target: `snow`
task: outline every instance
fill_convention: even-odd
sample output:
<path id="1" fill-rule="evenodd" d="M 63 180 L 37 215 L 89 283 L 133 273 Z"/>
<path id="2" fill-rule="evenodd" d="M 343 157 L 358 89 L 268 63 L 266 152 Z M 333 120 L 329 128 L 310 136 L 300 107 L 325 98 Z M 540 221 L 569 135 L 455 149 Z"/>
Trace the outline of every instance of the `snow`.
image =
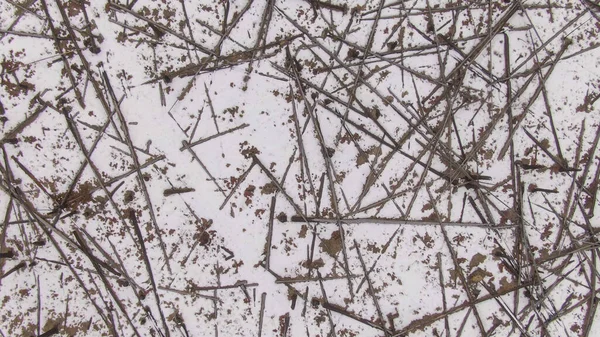
<path id="1" fill-rule="evenodd" d="M 472 2 L 364 0 L 344 1 L 104 1 L 43 0 L 0 3 L 0 146 L 0 215 L 0 336 L 478 336 L 592 336 L 596 334 L 597 253 L 598 118 L 600 6 L 591 1 L 526 1 Z"/>

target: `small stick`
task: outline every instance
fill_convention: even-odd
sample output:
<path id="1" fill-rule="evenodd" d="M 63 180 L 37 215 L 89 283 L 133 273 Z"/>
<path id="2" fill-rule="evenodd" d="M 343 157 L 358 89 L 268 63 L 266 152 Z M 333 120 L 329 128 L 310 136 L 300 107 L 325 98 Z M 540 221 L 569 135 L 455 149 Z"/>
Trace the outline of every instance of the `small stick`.
<path id="1" fill-rule="evenodd" d="M 459 312 L 465 309 L 470 309 L 476 305 L 487 301 L 495 297 L 489 294 L 487 295 L 478 297 L 472 301 L 468 300 L 461 304 L 440 313 L 433 314 L 425 319 L 418 319 L 408 323 L 406 327 L 400 330 L 391 337 L 396 337 L 405 336 L 409 332 L 424 328 L 443 318 Z M 496 292 L 498 296 L 502 296 L 532 285 L 531 281 L 520 285 L 512 286 L 508 288 L 504 288 L 500 291 Z"/>
<path id="2" fill-rule="evenodd" d="M 497 159 L 502 159 L 506 153 L 510 144 L 510 141 L 514 135 L 514 132 L 518 129 L 526 114 L 539 96 L 542 91 L 544 87 L 545 83 L 553 72 L 556 66 L 570 45 L 571 41 L 567 39 L 563 43 L 560 50 L 556 53 L 555 60 L 546 73 L 542 77 L 538 72 L 539 78 L 539 84 L 523 110 L 522 117 L 517 119 L 515 124 L 512 129 L 512 133 L 509 133 L 507 140 L 501 149 Z M 559 160 L 555 160 L 559 165 L 563 166 Z M 554 159 L 554 156 L 551 157 Z M 522 129 L 526 130 L 525 128 Z"/>
<path id="3" fill-rule="evenodd" d="M 21 269 L 27 268 L 26 267 L 27 265 L 25 261 L 22 261 L 14 267 L 7 271 L 7 272 L 0 276 L 0 280 L 1 280 L 7 277 L 11 274 Z"/>
<path id="4" fill-rule="evenodd" d="M 206 83 L 204 83 L 205 92 L 207 97 L 207 99 L 210 109 L 212 118 L 214 122 L 217 132 L 218 133 L 220 133 L 214 109 L 210 95 Z"/>
<path id="5" fill-rule="evenodd" d="M 306 170 L 307 176 L 311 190 L 312 195 L 316 205 L 317 202 L 314 185 L 312 180 L 312 176 L 304 147 L 303 138 L 303 131 L 300 130 L 299 119 L 297 112 L 295 100 L 292 98 L 292 104 L 293 118 L 300 156 L 302 161 L 301 168 L 305 168 L 303 169 Z M 291 84 L 289 84 L 289 93 L 293 98 L 293 92 Z"/>
<path id="6" fill-rule="evenodd" d="M 282 337 L 287 337 L 288 328 L 289 328 L 290 317 L 289 312 L 287 312 L 284 317 L 284 324 L 283 326 Z"/>
<path id="7" fill-rule="evenodd" d="M 263 292 L 261 295 L 261 307 L 259 317 L 259 326 L 258 337 L 262 337 L 262 332 L 264 316 L 265 306 L 266 300 L 266 296 L 267 296 L 266 292 Z"/>
<path id="8" fill-rule="evenodd" d="M 55 38 L 51 36 L 41 34 L 26 32 L 12 30 L 8 30 L 0 29 L 0 34 L 8 34 L 18 36 L 47 39 L 54 40 Z M 60 40 L 62 39 L 57 39 Z"/>
<path id="9" fill-rule="evenodd" d="M 113 337 L 117 337 L 118 336 L 113 324 L 110 323 L 103 311 L 94 300 L 79 274 L 75 272 L 75 269 L 68 259 L 63 250 L 62 250 L 53 236 L 50 230 L 52 226 L 33 206 L 23 195 L 19 189 L 10 189 L 0 182 L 0 189 L 4 192 L 11 196 L 11 200 L 17 201 L 25 210 L 29 215 L 36 219 L 35 223 L 42 229 L 53 245 L 58 253 L 66 264 L 70 271 L 81 287 L 89 300 L 95 308 Z M 68 242 L 72 241 L 63 233 L 55 229 L 53 230 Z M 17 266 L 23 265 L 20 268 L 27 266 L 24 261 Z M 8 275 L 5 274 L 0 276 L 0 280 Z M 8 208 L 10 210 L 13 203 L 11 202 Z M 134 331 L 136 327 L 132 325 Z M 8 218 L 8 212 L 7 214 L 6 221 Z M 4 229 L 8 228 L 4 225 Z"/>
<path id="10" fill-rule="evenodd" d="M 243 182 L 246 178 L 256 163 L 253 161 L 248 169 L 237 179 L 236 183 L 219 208 L 219 210 L 222 210 L 234 193 Z"/>
<path id="11" fill-rule="evenodd" d="M 156 283 L 154 279 L 154 275 L 152 269 L 151 263 L 147 253 L 147 250 L 145 246 L 145 242 L 138 223 L 137 217 L 134 210 L 129 211 L 129 218 L 134 228 L 138 241 L 140 245 L 140 250 L 145 263 L 149 278 L 155 297 L 156 304 L 160 314 L 165 336 L 169 337 L 169 329 L 167 325 L 165 317 L 161 307 L 160 296 L 159 298 Z"/>
<path id="12" fill-rule="evenodd" d="M 39 337 L 49 337 L 59 333 L 59 324 L 54 324 L 51 328 L 42 334 L 40 335 L 37 336 Z M 39 330 L 38 333 L 39 335 Z"/>
<path id="13" fill-rule="evenodd" d="M 184 145 L 180 148 L 180 152 L 190 148 L 208 141 L 219 137 L 236 131 L 242 129 L 243 129 L 249 126 L 250 125 L 245 123 L 241 125 L 213 135 L 206 138 L 200 139 L 196 141 L 189 143 L 186 141 L 184 141 Z M 211 112 L 215 110 L 212 110 L 212 103 L 210 103 L 211 108 Z M 213 112 L 213 114 L 213 120 L 215 117 Z M 215 127 L 217 124 L 215 119 L 215 121 Z M 209 98 L 209 102 L 211 102 L 210 100 Z M 217 130 L 218 130 L 218 126 L 217 126 Z"/>
<path id="14" fill-rule="evenodd" d="M 219 332 L 218 325 L 218 306 L 216 301 L 214 301 L 213 304 L 214 316 L 215 322 L 214 329 L 215 337 L 218 337 L 218 330 Z M 216 265 L 214 267 L 216 275 L 217 283 L 218 287 L 221 287 L 221 274 L 219 266 L 219 262 L 217 261 Z M 213 296 L 217 298 L 217 289 L 213 289 Z"/>
<path id="15" fill-rule="evenodd" d="M 52 33 L 54 40 L 55 47 L 60 54 L 64 65 L 64 69 L 74 90 L 76 98 L 81 108 L 85 108 L 85 104 L 82 96 L 72 72 L 70 64 L 68 58 L 64 54 L 62 44 L 58 38 L 60 34 L 58 30 L 54 25 L 53 21 L 50 15 L 46 0 L 41 0 L 42 7 L 46 15 L 48 24 Z M 62 6 L 58 0 L 57 1 L 58 7 L 62 14 L 64 10 Z M 70 27 L 70 24 L 63 14 L 63 19 Z M 74 35 L 72 38 L 74 39 Z"/>
<path id="16" fill-rule="evenodd" d="M 324 173 L 321 175 L 319 187 L 317 195 L 317 198 L 316 209 L 315 213 L 318 217 L 320 214 L 320 208 L 324 186 L 325 173 Z"/>
<path id="17" fill-rule="evenodd" d="M 133 16 L 138 19 L 143 21 L 158 29 L 158 30 L 166 32 L 186 42 L 195 47 L 200 51 L 206 54 L 211 55 L 215 55 L 214 52 L 179 33 L 161 24 L 151 20 L 131 10 L 125 6 L 112 2 L 108 3 L 109 8 L 127 13 Z"/>
<path id="18" fill-rule="evenodd" d="M 155 233 L 159 241 L 159 245 L 169 272 L 171 271 L 169 260 L 166 253 L 165 246 L 162 236 L 148 191 L 146 184 L 141 172 L 139 159 L 132 142 L 127 124 L 109 80 L 107 73 L 103 70 L 102 75 L 104 79 L 108 93 L 113 102 L 116 113 L 121 124 L 121 128 L 123 132 L 136 170 L 138 183 L 144 195 Z M 166 329 L 166 323 L 163 318 L 163 325 L 165 326 L 167 337 L 168 337 L 168 329 Z"/>
<path id="19" fill-rule="evenodd" d="M 168 287 L 161 286 L 157 286 L 157 289 L 176 293 L 183 295 L 191 295 L 196 296 L 210 300 L 216 302 L 221 301 L 218 297 L 207 295 L 197 293 L 193 293 L 189 291 L 180 290 Z"/>
<path id="20" fill-rule="evenodd" d="M 486 219 L 479 209 L 473 198 L 470 196 L 468 196 L 468 200 L 471 205 L 477 214 L 483 224 L 487 224 L 487 220 Z"/>
<path id="21" fill-rule="evenodd" d="M 198 116 L 195 123 L 191 133 L 189 137 L 188 143 L 191 142 L 194 137 L 198 126 L 203 113 L 204 107 L 198 111 Z"/>
<path id="22" fill-rule="evenodd" d="M 283 283 L 288 289 L 290 291 L 305 301 L 307 301 L 307 296 L 303 294 L 298 290 L 289 284 L 287 283 Z M 270 269 L 267 269 L 264 263 L 265 262 L 260 262 L 260 265 L 273 276 L 277 280 L 281 279 L 282 277 Z"/>
<path id="23" fill-rule="evenodd" d="M 259 166 L 271 181 L 275 184 L 278 189 L 278 191 L 282 193 L 295 210 L 302 218 L 306 218 L 303 214 L 302 210 L 300 208 L 289 195 L 283 187 L 272 174 L 264 165 L 258 158 L 255 154 L 252 154 L 253 159 L 255 164 L 256 162 Z"/>
<path id="24" fill-rule="evenodd" d="M 126 307 L 120 299 L 112 286 L 106 277 L 96 260 L 92 258 L 90 258 L 90 261 L 97 271 L 99 276 L 103 282 L 107 290 L 111 295 L 114 300 L 121 311 L 125 316 L 128 322 L 133 329 L 136 336 L 141 337 L 131 318 L 127 312 Z M 90 251 L 82 237 L 78 233 L 77 231 L 73 231 L 73 234 L 86 256 L 90 256 Z"/>
<path id="25" fill-rule="evenodd" d="M 515 13 L 519 10 L 520 5 L 520 1 L 516 1 L 511 3 L 510 7 L 506 10 L 495 25 L 491 27 L 489 32 L 483 36 L 483 37 L 477 44 L 449 74 L 446 78 L 447 81 L 454 80 L 463 71 L 465 67 L 475 60 L 477 57 L 485 48 L 490 42 L 501 30 Z M 430 99 L 442 86 L 438 84 L 423 100 L 423 104 Z"/>
<path id="26" fill-rule="evenodd" d="M 379 320 L 379 324 L 381 324 L 381 328 L 383 328 L 386 336 L 390 336 L 385 329 L 385 322 L 382 311 L 370 278 L 363 258 L 357 241 L 354 239 L 355 249 L 356 247 L 358 257 L 362 267 L 369 290 L 369 292 L 373 299 L 374 304 L 376 308 Z"/>
<path id="27" fill-rule="evenodd" d="M 328 301 L 326 292 L 323 284 L 322 279 L 321 273 L 317 270 L 318 280 L 319 278 L 319 283 L 323 298 L 321 303 L 322 305 L 326 310 L 330 327 L 330 331 L 329 336 L 336 336 L 335 327 L 332 316 L 331 315 L 332 308 L 330 308 Z"/>
<path id="28" fill-rule="evenodd" d="M 380 254 L 379 254 L 377 258 L 373 263 L 365 276 L 359 284 L 356 290 L 357 294 L 366 280 L 366 275 L 370 274 L 373 271 L 382 255 L 386 252 L 390 245 L 393 239 L 394 239 L 401 227 L 399 226 L 388 240 L 384 246 L 383 247 Z"/>
<path id="29" fill-rule="evenodd" d="M 38 14 L 34 11 L 26 7 L 26 6 L 30 6 L 36 1 L 29 1 L 25 6 L 10 0 L 6 0 L 7 3 L 9 3 L 23 11 L 27 12 L 35 16 L 39 19 L 41 20 L 45 20 L 46 18 Z"/>
<path id="30" fill-rule="evenodd" d="M 266 249 L 265 264 L 267 269 L 270 269 L 270 264 L 271 250 L 273 233 L 274 225 L 274 216 L 276 200 L 276 196 L 273 196 L 271 199 L 270 211 L 269 216 L 269 223 L 267 236 L 266 243 Z"/>
<path id="31" fill-rule="evenodd" d="M 308 267 L 309 265 L 308 272 L 308 277 L 311 278 L 313 269 L 314 253 L 316 245 L 317 230 L 318 224 L 314 224 L 312 234 L 312 239 L 310 247 L 310 251 L 308 257 Z"/>
<path id="32" fill-rule="evenodd" d="M 319 281 L 319 277 L 302 277 L 288 278 L 284 277 L 275 281 L 275 283 L 279 284 L 294 283 L 315 282 Z M 344 275 L 340 275 L 342 276 L 330 276 L 322 277 L 321 280 L 326 281 L 330 280 L 345 279 L 348 277 Z M 353 278 L 359 277 L 356 275 L 351 275 L 352 279 Z"/>
<path id="33" fill-rule="evenodd" d="M 221 192 L 224 196 L 226 196 L 225 192 L 220 186 L 217 181 L 208 170 L 208 169 L 200 159 L 193 149 L 189 148 L 188 147 L 188 152 L 192 155 L 193 159 L 197 161 L 200 165 L 204 171 L 209 177 L 212 182 L 213 180 L 213 182 L 217 188 L 217 191 Z M 186 145 L 186 141 L 185 140 L 181 142 L 184 146 Z"/>
<path id="34" fill-rule="evenodd" d="M 176 194 L 181 194 L 185 193 L 194 192 L 195 190 L 194 188 L 184 187 L 182 188 L 170 188 L 163 191 L 163 195 L 166 196 L 170 196 Z"/>
<path id="35" fill-rule="evenodd" d="M 190 291 L 195 291 L 193 292 L 202 291 L 208 291 L 217 290 L 232 289 L 244 287 L 256 287 L 260 285 L 257 283 L 249 283 L 246 281 L 237 281 L 235 284 L 231 285 L 206 286 L 202 286 L 202 287 L 194 285 L 190 287 Z"/>
<path id="36" fill-rule="evenodd" d="M 384 225 L 399 225 L 422 226 L 439 226 L 440 222 L 436 222 L 420 220 L 405 220 L 401 218 L 397 219 L 393 218 L 378 218 L 373 217 L 371 218 L 343 218 L 339 220 L 346 225 L 367 225 L 371 224 Z M 472 228 L 495 229 L 508 229 L 516 227 L 514 225 L 494 226 L 490 224 L 485 224 L 474 222 L 441 222 L 441 224 L 445 226 L 462 226 Z M 328 224 L 337 224 L 338 220 L 332 218 L 314 217 L 307 217 L 306 221 L 310 222 Z M 291 218 L 291 222 L 305 222 L 304 218 L 293 216 Z"/>
<path id="37" fill-rule="evenodd" d="M 439 251 L 436 255 L 437 257 L 437 265 L 439 273 L 439 278 L 441 291 L 442 295 L 443 309 L 444 312 L 448 310 L 447 305 L 445 287 L 445 283 L 443 273 L 441 254 Z M 444 317 L 444 324 L 446 333 L 446 337 L 450 337 L 450 329 L 448 316 Z"/>
<path id="38" fill-rule="evenodd" d="M 487 290 L 497 303 L 501 306 L 503 310 L 509 317 L 518 328 L 523 336 L 530 337 L 529 333 L 528 333 L 526 328 L 524 327 L 522 323 L 516 316 L 508 306 L 499 296 L 495 290 L 491 288 L 481 280 L 479 283 Z"/>
<path id="39" fill-rule="evenodd" d="M 56 201 L 53 196 L 53 195 L 49 193 L 43 185 L 22 163 L 18 162 L 20 161 L 14 156 L 11 157 L 19 167 L 44 193 L 48 198 L 50 198 L 56 205 Z"/>
<path id="40" fill-rule="evenodd" d="M 90 124 L 79 119 L 78 118 L 77 122 L 93 130 L 97 131 L 103 135 L 115 140 L 125 145 L 127 145 L 124 141 L 123 139 L 119 139 L 119 138 L 111 134 L 106 132 L 106 127 L 102 127 L 95 125 Z M 140 148 L 141 147 L 134 146 L 134 148 L 138 151 L 147 155 L 152 156 L 152 154 L 144 149 Z M 129 152 L 127 155 L 130 156 Z"/>
<path id="41" fill-rule="evenodd" d="M 362 318 L 355 314 L 348 311 L 341 307 L 337 305 L 331 304 L 329 302 L 325 302 L 321 305 L 329 311 L 332 311 L 353 319 L 359 322 L 369 326 L 378 330 L 384 331 L 385 335 L 389 335 L 389 331 L 383 327 L 369 320 Z"/>
<path id="42" fill-rule="evenodd" d="M 447 247 L 450 252 L 455 269 L 462 284 L 463 289 L 468 297 L 469 302 L 473 303 L 476 299 L 471 290 L 468 283 L 463 271 L 458 261 L 458 257 L 454 248 L 453 248 L 444 225 L 440 221 L 441 226 L 440 227 Z M 485 335 L 485 329 L 480 315 L 475 305 L 470 306 L 472 307 L 481 335 Z M 442 219 L 437 209 L 436 201 L 430 191 L 429 186 L 425 186 L 427 191 L 430 199 L 430 203 L 433 205 L 434 211 L 438 219 Z"/>
<path id="43" fill-rule="evenodd" d="M 39 275 L 37 275 L 36 278 L 37 298 L 37 334 L 40 335 L 41 325 L 41 291 L 39 279 Z"/>
<path id="44" fill-rule="evenodd" d="M 48 106 L 49 105 L 43 104 L 35 110 L 32 114 L 26 117 L 23 121 L 18 124 L 12 129 L 6 133 L 0 141 L 0 145 L 2 145 L 17 137 L 25 128 L 33 123 Z M 40 97 L 37 94 L 36 97 Z"/>

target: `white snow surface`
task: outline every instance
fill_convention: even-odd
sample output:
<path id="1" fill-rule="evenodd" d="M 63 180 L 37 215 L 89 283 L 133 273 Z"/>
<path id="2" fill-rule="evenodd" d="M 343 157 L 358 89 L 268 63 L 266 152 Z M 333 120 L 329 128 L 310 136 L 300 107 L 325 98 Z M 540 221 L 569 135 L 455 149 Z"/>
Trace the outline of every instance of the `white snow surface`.
<path id="1" fill-rule="evenodd" d="M 0 3 L 0 254 L 0 336 L 594 336 L 600 334 L 597 322 L 598 241 L 597 190 L 600 171 L 598 150 L 600 79 L 600 5 L 593 1 L 495 1 L 289 0 L 163 1 L 7 0 Z"/>

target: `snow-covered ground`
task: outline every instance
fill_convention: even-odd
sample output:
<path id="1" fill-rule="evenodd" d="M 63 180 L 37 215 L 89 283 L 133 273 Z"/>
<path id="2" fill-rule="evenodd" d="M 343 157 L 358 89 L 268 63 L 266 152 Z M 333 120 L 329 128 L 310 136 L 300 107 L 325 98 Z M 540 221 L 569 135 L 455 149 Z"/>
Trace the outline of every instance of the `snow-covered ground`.
<path id="1" fill-rule="evenodd" d="M 3 0 L 0 11 L 0 336 L 571 336 L 596 336 L 600 329 L 594 319 L 598 314 L 598 199 L 600 118 L 597 101 L 600 95 L 600 4 L 591 0 L 571 1 L 213 0 L 130 0 L 108 1 L 62 0 Z"/>

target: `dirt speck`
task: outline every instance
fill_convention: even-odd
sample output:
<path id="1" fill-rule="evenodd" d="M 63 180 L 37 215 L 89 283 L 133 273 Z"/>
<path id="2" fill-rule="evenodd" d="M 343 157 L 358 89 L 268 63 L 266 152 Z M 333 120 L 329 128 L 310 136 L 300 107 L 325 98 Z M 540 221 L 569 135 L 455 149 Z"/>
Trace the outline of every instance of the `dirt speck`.
<path id="1" fill-rule="evenodd" d="M 288 218 L 286 214 L 282 212 L 277 216 L 277 218 L 280 222 L 284 223 L 288 221 Z"/>
<path id="2" fill-rule="evenodd" d="M 306 260 L 302 262 L 302 266 L 306 268 L 309 268 L 318 269 L 322 267 L 324 267 L 325 264 L 321 257 L 319 259 L 311 261 Z"/>
<path id="3" fill-rule="evenodd" d="M 323 251 L 333 257 L 334 257 L 340 252 L 342 248 L 341 235 L 339 231 L 334 231 L 331 235 L 330 239 L 322 239 L 320 245 Z"/>
<path id="4" fill-rule="evenodd" d="M 308 226 L 304 224 L 303 224 L 300 231 L 298 235 L 299 235 L 300 238 L 305 238 L 307 234 L 308 230 Z"/>
<path id="5" fill-rule="evenodd" d="M 123 199 L 125 204 L 127 204 L 134 200 L 134 192 L 131 190 L 126 190 L 124 194 L 124 199 Z"/>
<path id="6" fill-rule="evenodd" d="M 471 259 L 470 263 L 469 264 L 469 268 L 471 269 L 478 266 L 486 260 L 486 256 L 483 255 L 479 253 L 476 253 Z"/>
<path id="7" fill-rule="evenodd" d="M 261 194 L 272 194 L 277 192 L 278 190 L 277 186 L 272 182 L 270 182 L 261 187 Z"/>
<path id="8" fill-rule="evenodd" d="M 250 185 L 245 189 L 244 193 L 244 197 L 246 197 L 245 205 L 250 205 L 252 202 L 252 198 L 254 195 L 254 193 L 256 188 L 254 185 Z"/>

